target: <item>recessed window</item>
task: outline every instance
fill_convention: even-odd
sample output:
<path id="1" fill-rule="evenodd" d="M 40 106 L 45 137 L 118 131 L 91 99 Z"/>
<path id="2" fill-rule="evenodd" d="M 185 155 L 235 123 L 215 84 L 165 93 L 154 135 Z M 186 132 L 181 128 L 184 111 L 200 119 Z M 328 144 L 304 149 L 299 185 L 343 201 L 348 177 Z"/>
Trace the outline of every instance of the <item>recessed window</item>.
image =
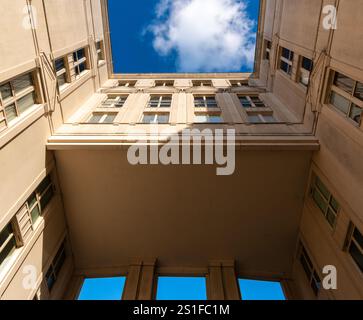
<path id="1" fill-rule="evenodd" d="M 17 247 L 14 229 L 13 228 L 12 223 L 9 223 L 0 233 L 0 271 L 5 265 L 8 260 Z"/>
<path id="2" fill-rule="evenodd" d="M 195 87 L 204 87 L 202 86 L 207 87 L 212 87 L 213 85 L 211 80 L 194 80 L 193 79 L 192 84 Z"/>
<path id="3" fill-rule="evenodd" d="M 76 78 L 80 76 L 87 68 L 87 66 L 86 49 L 84 48 L 78 50 L 73 53 L 73 64 L 76 76 Z"/>
<path id="4" fill-rule="evenodd" d="M 169 108 L 171 107 L 172 97 L 171 95 L 152 95 L 148 103 L 148 108 Z"/>
<path id="5" fill-rule="evenodd" d="M 167 113 L 144 113 L 142 121 L 142 123 L 147 124 L 165 124 L 169 123 L 169 114 Z"/>
<path id="6" fill-rule="evenodd" d="M 286 74 L 291 75 L 292 73 L 292 67 L 294 56 L 294 52 L 288 49 L 282 47 L 281 49 L 280 62 L 280 69 L 286 73 Z"/>
<path id="7" fill-rule="evenodd" d="M 265 40 L 265 44 L 264 59 L 266 60 L 270 60 L 271 50 L 272 46 L 272 42 L 268 40 Z"/>
<path id="8" fill-rule="evenodd" d="M 231 80 L 229 81 L 231 86 L 236 88 L 245 86 L 246 84 L 247 86 L 247 81 L 245 80 Z"/>
<path id="9" fill-rule="evenodd" d="M 123 294 L 126 278 L 127 277 L 113 277 L 109 278 L 88 278 L 84 280 L 82 288 L 78 298 L 78 300 L 121 300 Z"/>
<path id="10" fill-rule="evenodd" d="M 96 50 L 97 58 L 98 65 L 105 61 L 104 48 L 103 41 L 97 41 L 96 43 L 95 41 L 95 46 Z"/>
<path id="11" fill-rule="evenodd" d="M 174 86 L 174 81 L 172 80 L 156 80 L 155 82 L 155 86 L 157 87 L 162 86 L 166 87 L 170 87 Z"/>
<path id="12" fill-rule="evenodd" d="M 243 279 L 239 279 L 239 285 L 241 293 L 242 300 L 286 300 L 281 284 L 278 282 L 264 281 L 260 281 Z"/>
<path id="13" fill-rule="evenodd" d="M 357 265 L 361 272 L 363 272 L 363 234 L 359 231 L 357 227 L 352 224 L 351 223 L 348 233 L 348 243 L 347 248 L 349 253 Z"/>
<path id="14" fill-rule="evenodd" d="M 58 278 L 61 271 L 63 265 L 66 259 L 65 243 L 62 243 L 62 244 L 58 250 L 51 264 L 46 273 L 45 278 L 47 286 L 50 292 L 53 288 Z"/>
<path id="15" fill-rule="evenodd" d="M 198 113 L 196 113 L 194 119 L 194 123 L 222 123 L 223 121 L 222 117 L 220 115 L 216 114 Z"/>
<path id="16" fill-rule="evenodd" d="M 299 79 L 300 77 L 300 83 L 307 87 L 309 85 L 310 79 L 310 75 L 313 68 L 313 62 L 312 60 L 305 57 L 301 57 L 300 64 L 301 62 L 300 69 L 300 74 Z"/>
<path id="17" fill-rule="evenodd" d="M 248 119 L 249 123 L 257 124 L 258 123 L 277 123 L 277 121 L 273 115 L 273 113 L 263 113 L 247 112 Z"/>
<path id="18" fill-rule="evenodd" d="M 306 250 L 302 244 L 300 244 L 299 253 L 299 260 L 303 268 L 308 281 L 309 281 L 310 286 L 316 296 L 318 295 L 321 287 L 321 281 L 319 276 Z"/>
<path id="19" fill-rule="evenodd" d="M 60 90 L 61 90 L 68 81 L 67 80 L 68 76 L 67 74 L 67 70 L 65 64 L 65 60 L 63 57 L 55 60 L 55 65 L 57 80 L 58 86 Z"/>
<path id="20" fill-rule="evenodd" d="M 119 87 L 127 87 L 132 88 L 136 85 L 137 81 L 135 80 L 121 80 L 123 81 L 119 81 L 118 84 Z"/>
<path id="21" fill-rule="evenodd" d="M 10 122 L 17 118 L 28 109 L 36 104 L 35 93 L 35 86 L 33 80 L 33 76 L 31 72 L 26 74 L 22 75 L 0 85 L 0 129 L 4 129 L 8 126 Z"/>
<path id="22" fill-rule="evenodd" d="M 238 97 L 243 108 L 266 108 L 266 106 L 264 102 L 258 97 L 260 96 L 248 96 L 242 95 L 244 96 L 238 96 Z"/>
<path id="23" fill-rule="evenodd" d="M 91 116 L 87 122 L 91 124 L 110 124 L 114 123 L 114 121 L 117 115 L 117 113 L 110 113 L 94 112 Z"/>
<path id="24" fill-rule="evenodd" d="M 156 299 L 159 300 L 207 300 L 206 279 L 203 277 L 158 277 L 157 292 Z"/>
<path id="25" fill-rule="evenodd" d="M 218 108 L 218 105 L 215 96 L 195 96 L 194 99 L 194 104 L 195 108 Z"/>
<path id="26" fill-rule="evenodd" d="M 338 72 L 333 72 L 333 82 L 331 86 L 330 94 L 329 103 L 342 113 L 356 125 L 359 126 L 361 125 L 363 109 L 363 98 L 362 96 L 363 84 L 348 77 Z"/>
<path id="27" fill-rule="evenodd" d="M 340 206 L 338 202 L 333 196 L 328 189 L 318 177 L 315 174 L 313 177 L 313 181 L 311 189 L 311 195 L 314 201 L 321 211 L 329 223 L 331 227 L 335 228 L 338 213 L 340 208 Z"/>
<path id="28" fill-rule="evenodd" d="M 104 101 L 103 101 L 100 107 L 103 108 L 122 108 L 124 105 L 127 99 L 127 96 L 110 96 Z"/>

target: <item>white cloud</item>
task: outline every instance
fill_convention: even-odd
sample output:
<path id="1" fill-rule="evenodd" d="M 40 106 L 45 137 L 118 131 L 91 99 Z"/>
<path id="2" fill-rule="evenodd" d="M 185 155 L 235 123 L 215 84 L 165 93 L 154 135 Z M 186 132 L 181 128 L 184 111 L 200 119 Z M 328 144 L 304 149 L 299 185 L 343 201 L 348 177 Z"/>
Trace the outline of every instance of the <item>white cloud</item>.
<path id="1" fill-rule="evenodd" d="M 256 35 L 253 31 L 256 22 L 248 18 L 245 0 L 160 0 L 155 10 L 156 20 L 147 28 L 153 34 L 153 47 L 159 55 L 166 56 L 174 52 L 177 56 L 176 66 L 178 72 L 215 72 L 238 71 L 244 66 L 252 68 L 254 59 Z"/>

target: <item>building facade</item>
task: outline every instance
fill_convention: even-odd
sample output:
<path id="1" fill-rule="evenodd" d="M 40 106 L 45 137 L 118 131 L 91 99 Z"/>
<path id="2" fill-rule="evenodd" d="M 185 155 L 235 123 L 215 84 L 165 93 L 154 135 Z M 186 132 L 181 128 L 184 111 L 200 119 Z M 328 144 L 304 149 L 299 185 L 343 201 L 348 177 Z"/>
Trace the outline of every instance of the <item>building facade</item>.
<path id="1" fill-rule="evenodd" d="M 155 299 L 158 276 L 202 276 L 206 278 L 208 299 L 241 299 L 237 278 L 245 278 L 280 282 L 288 299 L 363 299 L 363 145 L 361 116 L 363 107 L 363 30 L 354 24 L 363 9 L 363 2 L 355 0 L 261 0 L 254 73 L 194 74 L 114 74 L 106 0 L 2 0 L 1 7 L 6 14 L 1 22 L 0 81 L 0 299 L 76 299 L 85 278 L 127 276 L 122 299 L 139 300 Z M 223 130 L 222 143 L 228 130 L 235 130 L 235 159 L 233 175 L 217 176 L 218 164 L 194 165 L 163 164 L 152 156 L 152 149 L 157 154 L 168 144 L 171 134 L 194 130 Z M 132 165 L 128 159 L 128 151 L 136 144 L 149 147 L 146 163 Z M 337 273 L 337 289 L 325 288 L 324 279 L 333 265 Z M 208 137 L 205 131 L 201 138 L 202 150 L 208 150 Z M 181 160 L 184 144 L 173 149 Z M 336 9 L 336 23 L 328 16 Z"/>

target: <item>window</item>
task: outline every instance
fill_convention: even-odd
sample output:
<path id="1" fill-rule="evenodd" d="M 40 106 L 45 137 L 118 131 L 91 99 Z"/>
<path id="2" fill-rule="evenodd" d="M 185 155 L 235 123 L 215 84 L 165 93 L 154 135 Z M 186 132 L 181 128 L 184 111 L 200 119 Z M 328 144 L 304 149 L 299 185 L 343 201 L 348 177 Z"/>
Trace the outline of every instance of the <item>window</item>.
<path id="1" fill-rule="evenodd" d="M 218 106 L 215 96 L 195 96 L 194 99 L 194 104 L 195 108 L 218 108 Z"/>
<path id="2" fill-rule="evenodd" d="M 306 250 L 302 244 L 300 244 L 299 260 L 304 270 L 310 285 L 315 295 L 317 296 L 320 290 L 321 286 L 321 281 L 319 276 L 316 271 L 310 258 Z"/>
<path id="3" fill-rule="evenodd" d="M 82 48 L 73 53 L 74 68 L 76 76 L 76 78 L 80 76 L 87 68 L 86 61 L 87 63 L 86 53 L 86 49 L 84 48 Z"/>
<path id="4" fill-rule="evenodd" d="M 255 124 L 258 123 L 276 123 L 277 121 L 274 117 L 272 113 L 263 113 L 247 112 L 248 117 L 248 121 Z"/>
<path id="5" fill-rule="evenodd" d="M 234 87 L 241 87 L 248 84 L 246 80 L 231 80 L 229 81 L 231 86 Z"/>
<path id="6" fill-rule="evenodd" d="M 294 56 L 294 52 L 282 47 L 281 49 L 280 62 L 280 69 L 286 73 L 286 74 L 291 75 L 292 73 L 292 67 Z"/>
<path id="7" fill-rule="evenodd" d="M 99 65 L 105 60 L 104 53 L 104 48 L 103 41 L 97 41 L 96 43 L 95 41 L 95 45 L 97 57 L 98 66 Z"/>
<path id="8" fill-rule="evenodd" d="M 55 62 L 55 67 L 57 79 L 57 81 L 59 89 L 62 89 L 67 82 L 67 71 L 65 65 L 65 61 L 63 57 L 62 58 L 56 59 Z"/>
<path id="9" fill-rule="evenodd" d="M 85 279 L 79 296 L 77 300 L 94 300 L 92 301 L 101 300 L 109 300 L 107 301 L 113 300 L 118 301 L 116 300 L 121 300 L 125 285 L 126 277 L 114 277 L 110 278 L 91 278 Z"/>
<path id="10" fill-rule="evenodd" d="M 363 84 L 350 78 L 346 76 L 341 73 L 333 71 L 332 81 L 333 81 L 331 88 L 329 102 L 332 105 L 349 119 L 353 121 L 359 127 L 361 124 L 363 109 Z"/>
<path id="11" fill-rule="evenodd" d="M 31 72 L 26 74 L 22 75 L 0 85 L 0 130 L 6 128 L 12 120 L 14 120 L 31 107 L 36 104 L 35 85 L 34 87 L 33 76 Z"/>
<path id="12" fill-rule="evenodd" d="M 27 210 L 30 214 L 32 223 L 34 225 L 44 210 L 51 200 L 54 194 L 54 188 L 50 176 L 47 176 L 40 184 L 37 188 L 31 195 L 26 202 L 26 206 Z"/>
<path id="13" fill-rule="evenodd" d="M 110 124 L 114 123 L 115 117 L 116 119 L 117 114 L 116 112 L 108 113 L 98 112 L 94 112 L 90 117 L 88 121 L 86 121 L 90 124 Z"/>
<path id="14" fill-rule="evenodd" d="M 211 80 L 194 80 L 193 79 L 192 84 L 194 87 L 205 86 L 209 87 L 213 86 Z"/>
<path id="15" fill-rule="evenodd" d="M 318 177 L 314 174 L 311 190 L 311 195 L 314 201 L 324 215 L 330 226 L 334 228 L 336 224 L 337 217 L 340 207 L 340 205 L 327 188 Z"/>
<path id="16" fill-rule="evenodd" d="M 171 95 L 152 95 L 148 103 L 148 108 L 169 108 L 171 107 L 172 97 Z"/>
<path id="17" fill-rule="evenodd" d="M 194 119 L 194 123 L 222 123 L 223 121 L 221 116 L 217 114 L 200 113 L 196 113 Z"/>
<path id="18" fill-rule="evenodd" d="M 157 80 L 156 82 L 155 80 L 155 85 L 156 87 L 161 86 L 166 86 L 169 87 L 167 86 L 171 87 L 174 86 L 174 81 L 172 80 Z"/>
<path id="19" fill-rule="evenodd" d="M 266 108 L 266 106 L 263 101 L 258 97 L 260 96 L 246 96 L 242 95 L 244 96 L 238 96 L 238 97 L 243 108 Z"/>
<path id="20" fill-rule="evenodd" d="M 158 277 L 157 290 L 156 300 L 207 300 L 206 279 L 203 277 Z"/>
<path id="21" fill-rule="evenodd" d="M 300 74 L 299 78 L 300 83 L 307 87 L 309 85 L 310 79 L 310 75 L 313 68 L 313 62 L 312 60 L 305 57 L 301 57 L 300 62 Z"/>
<path id="22" fill-rule="evenodd" d="M 51 264 L 46 274 L 45 278 L 47 286 L 50 292 L 53 289 L 54 285 L 58 278 L 62 267 L 66 259 L 65 244 L 66 243 L 62 243 Z"/>
<path id="23" fill-rule="evenodd" d="M 128 97 L 126 96 L 108 96 L 108 98 L 104 101 L 102 103 L 100 107 L 103 108 L 122 108 L 124 105 Z"/>
<path id="24" fill-rule="evenodd" d="M 15 250 L 17 246 L 14 229 L 13 228 L 12 223 L 9 223 L 0 233 L 0 270 L 2 269 Z"/>
<path id="25" fill-rule="evenodd" d="M 281 284 L 279 282 L 263 281 L 251 280 L 243 279 L 239 279 L 239 286 L 241 294 L 242 300 L 275 300 L 273 301 L 280 300 L 286 300 Z"/>
<path id="26" fill-rule="evenodd" d="M 363 271 L 363 236 L 361 232 L 351 223 L 350 227 L 349 228 L 347 239 L 348 241 L 347 250 L 359 268 L 362 273 Z"/>
<path id="27" fill-rule="evenodd" d="M 130 87 L 130 88 L 135 86 L 137 82 L 136 80 L 128 80 L 126 81 L 119 81 L 118 86 L 121 87 Z"/>
<path id="28" fill-rule="evenodd" d="M 268 40 L 265 40 L 265 46 L 264 59 L 266 60 L 270 60 L 271 50 L 272 46 L 272 42 Z"/>
<path id="29" fill-rule="evenodd" d="M 142 121 L 142 123 L 149 124 L 167 124 L 169 121 L 169 114 L 167 113 L 144 113 Z"/>

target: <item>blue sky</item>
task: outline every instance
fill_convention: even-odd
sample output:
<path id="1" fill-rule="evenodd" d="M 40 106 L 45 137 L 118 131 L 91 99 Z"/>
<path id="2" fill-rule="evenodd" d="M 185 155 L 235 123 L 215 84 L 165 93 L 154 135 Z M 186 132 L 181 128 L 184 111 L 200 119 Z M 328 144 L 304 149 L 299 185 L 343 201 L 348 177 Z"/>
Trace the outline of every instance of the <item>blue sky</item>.
<path id="1" fill-rule="evenodd" d="M 114 69 L 115 73 L 156 73 L 179 72 L 252 72 L 259 5 L 259 0 L 135 0 L 129 1 L 109 0 L 109 10 L 112 48 L 113 52 Z"/>
<path id="2" fill-rule="evenodd" d="M 207 300 L 206 278 L 202 277 L 159 277 L 158 281 L 157 293 L 156 300 Z M 117 277 L 113 278 L 105 278 L 85 279 L 81 292 L 78 299 L 81 300 L 119 300 L 121 299 L 125 283 L 126 277 Z M 253 280 L 239 279 L 239 284 L 242 296 L 242 300 L 285 300 L 285 298 L 280 283 L 276 282 L 257 281 Z"/>

